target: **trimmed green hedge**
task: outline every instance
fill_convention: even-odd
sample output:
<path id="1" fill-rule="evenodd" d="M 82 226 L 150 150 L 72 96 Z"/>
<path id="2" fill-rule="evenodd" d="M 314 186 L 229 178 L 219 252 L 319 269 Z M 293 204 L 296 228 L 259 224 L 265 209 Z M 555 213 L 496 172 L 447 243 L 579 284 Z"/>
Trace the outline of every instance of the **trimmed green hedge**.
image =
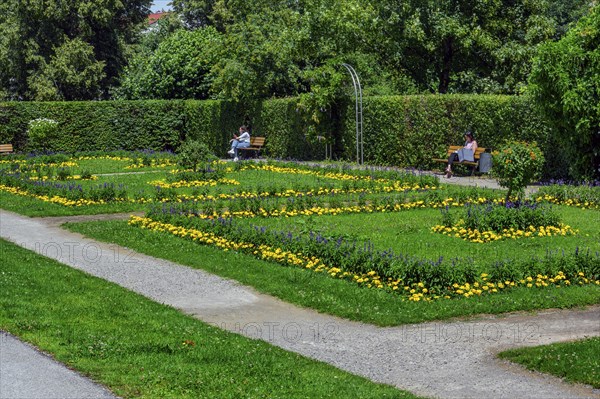
<path id="1" fill-rule="evenodd" d="M 29 120 L 41 117 L 57 120 L 63 133 L 56 147 L 65 152 L 92 150 L 140 149 L 175 150 L 186 137 L 203 140 L 217 155 L 224 156 L 231 136 L 241 124 L 250 123 L 253 134 L 267 137 L 265 152 L 270 156 L 285 159 L 322 159 L 326 156 L 324 143 L 306 139 L 307 126 L 306 115 L 298 111 L 296 98 L 268 100 L 250 107 L 239 106 L 221 101 L 172 100 L 87 102 L 16 102 L 0 103 L 0 143 L 14 143 L 16 150 L 26 150 L 27 128 Z M 549 166 L 562 167 L 567 160 L 557 160 L 552 144 L 548 142 L 548 128 L 527 97 L 467 95 L 428 95 L 424 96 L 393 96 L 364 98 L 364 158 L 366 163 L 422 168 L 432 168 L 431 158 L 444 156 L 448 145 L 461 143 L 465 129 L 473 129 L 480 146 L 497 149 L 505 139 L 519 139 L 538 142 L 546 155 Z M 318 130 L 333 141 L 334 158 L 356 160 L 354 100 L 341 103 L 331 119 L 323 122 Z"/>
<path id="2" fill-rule="evenodd" d="M 433 165 L 431 158 L 445 157 L 448 145 L 458 145 L 464 143 L 464 132 L 469 129 L 473 131 L 479 146 L 498 150 L 505 140 L 516 139 L 527 141 L 537 141 L 543 149 L 550 148 L 547 142 L 548 128 L 527 97 L 470 95 L 429 95 L 420 96 L 371 97 L 363 99 L 363 116 L 364 120 L 363 133 L 365 162 L 381 165 L 392 165 L 430 169 Z M 345 113 L 345 126 L 342 137 L 344 158 L 356 159 L 356 137 L 354 106 Z"/>
<path id="3" fill-rule="evenodd" d="M 28 122 L 32 119 L 43 117 L 58 121 L 62 135 L 54 147 L 60 151 L 69 152 L 92 150 L 109 150 L 158 149 L 175 150 L 184 134 L 185 119 L 183 116 L 185 112 L 184 101 L 134 101 L 120 102 L 13 102 L 0 104 L 0 142 L 12 142 L 17 150 L 26 150 Z"/>

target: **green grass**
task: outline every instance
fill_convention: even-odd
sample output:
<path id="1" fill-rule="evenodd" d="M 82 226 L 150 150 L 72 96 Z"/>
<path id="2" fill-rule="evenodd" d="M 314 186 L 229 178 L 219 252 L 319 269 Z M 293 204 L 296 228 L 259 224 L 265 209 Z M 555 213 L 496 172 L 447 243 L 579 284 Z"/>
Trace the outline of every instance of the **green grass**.
<path id="1" fill-rule="evenodd" d="M 13 212 L 32 217 L 57 216 L 88 215 L 143 211 L 147 208 L 147 205 L 130 203 L 117 203 L 77 207 L 70 207 L 46 202 L 33 198 L 14 195 L 0 191 L 0 201 L 2 209 L 8 210 Z"/>
<path id="2" fill-rule="evenodd" d="M 513 311 L 552 308 L 567 308 L 592 304 L 600 302 L 600 287 L 594 286 L 559 288 L 520 288 L 485 296 L 466 299 L 439 300 L 431 303 L 403 301 L 400 296 L 378 290 L 363 288 L 351 283 L 298 268 L 288 267 L 233 252 L 224 252 L 214 247 L 208 247 L 164 233 L 158 233 L 130 226 L 120 221 L 67 224 L 67 228 L 98 240 L 115 243 L 146 254 L 204 270 L 224 277 L 231 278 L 286 301 L 327 313 L 354 320 L 385 326 L 469 316 L 485 313 L 496 314 Z"/>
<path id="3" fill-rule="evenodd" d="M 500 357 L 520 364 L 524 366 L 528 369 L 552 374 L 565 379 L 570 382 L 587 384 L 591 385 L 595 388 L 600 388 L 600 337 L 597 337 L 573 342 L 563 343 L 559 343 L 548 345 L 529 348 L 516 349 L 503 352 L 499 354 Z"/>
<path id="4" fill-rule="evenodd" d="M 51 354 L 58 360 L 103 384 L 121 397 L 233 398 L 250 397 L 315 398 L 319 397 L 410 398 L 415 396 L 387 386 L 373 383 L 330 366 L 272 346 L 262 341 L 249 339 L 217 329 L 183 314 L 172 308 L 151 301 L 116 285 L 80 272 L 0 239 L 0 252 L 3 256 L 0 284 L 0 329 L 7 331 Z"/>
<path id="5" fill-rule="evenodd" d="M 572 236 L 554 237 L 523 238 L 515 240 L 508 239 L 484 244 L 474 243 L 432 232 L 430 228 L 439 223 L 441 218 L 440 209 L 422 209 L 389 213 L 352 214 L 332 216 L 280 218 L 259 218 L 235 220 L 238 223 L 269 227 L 277 231 L 291 232 L 295 235 L 316 231 L 327 237 L 342 237 L 351 242 L 355 240 L 359 242 L 371 241 L 379 251 L 391 249 L 396 253 L 407 254 L 436 261 L 440 256 L 446 259 L 472 257 L 476 264 L 485 267 L 498 260 L 515 259 L 526 259 L 536 256 L 545 256 L 548 251 L 572 253 L 577 249 L 589 249 L 593 252 L 600 251 L 600 212 L 596 210 L 585 210 L 564 206 L 554 206 L 564 222 L 579 230 L 579 234 Z"/>
<path id="6" fill-rule="evenodd" d="M 333 188 L 341 188 L 351 183 L 319 176 L 290 173 L 277 173 L 260 170 L 251 170 L 237 171 L 226 173 L 225 178 L 237 180 L 240 184 L 236 185 L 219 184 L 214 187 L 192 187 L 175 189 L 176 193 L 189 195 L 199 193 L 217 195 L 222 193 L 227 194 L 242 192 L 249 192 L 282 191 L 289 188 L 308 190 L 324 187 Z M 100 159 L 78 161 L 79 166 L 71 168 L 73 174 L 79 174 L 83 170 L 87 170 L 94 174 L 99 173 L 125 173 L 98 176 L 98 180 L 56 181 L 57 184 L 73 184 L 81 186 L 85 190 L 105 184 L 112 184 L 116 187 L 124 186 L 130 199 L 137 195 L 147 198 L 155 198 L 157 189 L 150 182 L 158 180 L 166 181 L 174 167 L 158 169 L 149 168 L 137 169 L 124 169 L 128 162 Z M 120 212 L 137 210 L 142 211 L 146 209 L 146 204 L 123 204 L 117 203 L 80 207 L 66 207 L 61 205 L 44 202 L 40 200 L 0 192 L 3 208 L 30 216 L 54 216 Z M 0 170 L 5 166 L 0 165 Z"/>
<path id="7" fill-rule="evenodd" d="M 598 287 L 574 287 L 564 290 L 554 288 L 542 289 L 516 289 L 498 294 L 465 300 L 443 300 L 432 304 L 403 302 L 399 296 L 358 287 L 351 283 L 325 278 L 303 270 L 297 270 L 239 255 L 225 253 L 170 236 L 139 231 L 124 224 L 104 224 L 100 223 L 71 228 L 106 241 L 118 240 L 122 244 L 156 256 L 165 256 L 174 261 L 200 267 L 223 276 L 230 277 L 291 302 L 348 318 L 383 325 L 391 325 L 464 316 L 482 313 L 496 313 L 554 307 L 569 307 L 599 302 Z M 344 236 L 347 240 L 361 242 L 372 241 L 378 251 L 392 248 L 394 252 L 434 260 L 444 256 L 446 260 L 469 257 L 473 259 L 481 272 L 486 272 L 495 261 L 521 260 L 544 255 L 549 251 L 572 253 L 576 248 L 600 251 L 600 212 L 562 206 L 557 208 L 564 221 L 580 231 L 578 235 L 571 237 L 549 237 L 503 241 L 483 244 L 469 243 L 460 239 L 433 233 L 429 229 L 440 221 L 440 211 L 435 209 L 421 209 L 390 213 L 355 214 L 349 215 L 236 220 L 240 223 L 270 226 L 276 229 L 298 233 L 319 230 L 324 236 Z M 199 188 L 203 193 L 226 193 L 288 188 L 305 189 L 323 186 L 342 187 L 350 183 L 310 175 L 279 173 L 255 170 L 232 171 L 225 176 L 240 181 L 240 186 L 219 185 L 213 188 Z M 145 211 L 150 205 L 144 204 L 118 203 L 80 207 L 68 207 L 0 192 L 0 200 L 5 209 L 32 216 L 54 216 Z M 140 190 L 154 197 L 154 188 L 147 182 L 166 178 L 169 170 L 154 173 L 105 176 L 99 180 L 82 184 L 93 185 L 109 182 L 127 186 L 130 195 Z M 498 196 L 498 191 L 448 186 L 435 192 L 416 193 L 420 197 L 431 196 L 461 198 L 483 195 Z M 105 160 L 94 160 L 87 166 L 104 170 L 121 168 L 127 163 Z M 191 194 L 195 189 L 183 187 L 176 192 Z M 198 262 L 198 256 L 210 256 L 211 262 Z M 244 206 L 243 201 L 233 200 L 230 205 Z M 388 198 L 391 194 L 371 194 Z M 180 247 L 187 248 L 185 253 L 180 253 Z M 342 196 L 335 201 L 344 201 Z M 163 253 L 163 247 L 170 249 Z M 289 199 L 280 199 L 284 203 Z"/>

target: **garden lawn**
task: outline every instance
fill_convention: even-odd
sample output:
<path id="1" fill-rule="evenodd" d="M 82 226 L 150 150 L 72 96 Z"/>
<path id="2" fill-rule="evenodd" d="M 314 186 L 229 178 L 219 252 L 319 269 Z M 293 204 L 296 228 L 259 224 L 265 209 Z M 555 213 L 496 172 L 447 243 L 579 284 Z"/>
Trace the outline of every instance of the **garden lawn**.
<path id="1" fill-rule="evenodd" d="M 278 168 L 273 167 L 276 171 L 239 168 L 253 167 L 254 163 L 220 163 L 215 167 L 223 171 L 223 177 L 232 181 L 228 183 L 220 182 L 215 186 L 205 186 L 156 189 L 156 181 L 167 183 L 177 179 L 172 172 L 177 169 L 176 165 L 158 168 L 149 167 L 126 169 L 130 162 L 120 160 L 100 158 L 82 159 L 62 156 L 58 158 L 78 165 L 69 167 L 51 166 L 35 166 L 43 168 L 41 174 L 52 176 L 44 184 L 53 186 L 49 195 L 65 196 L 62 192 L 53 185 L 68 187 L 70 195 L 81 187 L 85 193 L 92 188 L 111 186 L 117 191 L 125 190 L 127 197 L 131 200 L 145 199 L 155 201 L 166 197 L 174 199 L 178 196 L 211 195 L 249 193 L 280 193 L 288 190 L 305 191 L 323 188 L 332 189 L 348 189 L 360 187 L 380 186 L 385 183 L 375 183 L 369 180 L 349 181 L 323 176 L 324 171 L 295 169 L 294 165 Z M 112 202 L 102 205 L 66 206 L 19 195 L 14 195 L 1 191 L 2 202 L 5 209 L 32 216 L 50 216 L 121 212 L 126 211 L 144 211 L 147 206 L 142 203 L 126 203 Z M 80 174 L 86 171 L 96 176 L 94 180 L 57 180 L 59 172 L 69 170 L 71 176 Z M 355 201 L 355 195 L 342 197 L 338 201 Z M 9 170 L 9 164 L 0 162 L 0 169 Z M 216 207 L 227 207 L 229 203 L 222 203 Z M 32 175 L 38 178 L 38 173 L 31 171 Z M 280 203 L 285 204 L 286 199 L 282 199 Z M 30 164 L 28 168 L 36 168 Z"/>
<path id="2" fill-rule="evenodd" d="M 19 196 L 0 191 L 0 200 L 1 208 L 10 211 L 32 217 L 60 216 L 106 214 L 128 212 L 143 212 L 148 206 L 144 204 L 126 203 L 119 203 L 121 202 L 106 204 L 75 207 L 70 207 L 58 204 L 45 202 L 35 198 Z"/>
<path id="3" fill-rule="evenodd" d="M 508 239 L 487 243 L 474 243 L 432 232 L 431 228 L 441 221 L 441 213 L 439 209 L 422 209 L 385 213 L 370 213 L 329 216 L 301 216 L 289 218 L 268 218 L 236 219 L 236 223 L 259 226 L 265 226 L 276 231 L 290 232 L 296 235 L 307 235 L 311 231 L 320 233 L 325 237 L 336 239 L 341 237 L 350 242 L 356 241 L 360 246 L 364 242 L 371 242 L 376 250 L 383 251 L 391 249 L 397 254 L 406 254 L 435 261 L 439 259 L 470 258 L 485 271 L 486 267 L 499 260 L 527 259 L 534 256 L 543 257 L 548 251 L 558 253 L 574 253 L 576 249 L 583 251 L 589 249 L 594 253 L 600 251 L 600 210 L 583 210 L 572 207 L 554 205 L 563 222 L 578 230 L 578 234 L 571 236 L 562 236 Z M 461 212 L 458 207 L 454 212 Z"/>
<path id="4" fill-rule="evenodd" d="M 410 394 L 338 370 L 331 366 L 283 350 L 258 340 L 253 340 L 214 328 L 164 305 L 158 304 L 109 282 L 90 276 L 0 239 L 0 251 L 4 257 L 0 277 L 0 329 L 7 331 L 49 353 L 59 361 L 103 384 L 121 397 L 152 398 L 160 397 L 199 398 L 277 397 L 294 398 L 332 397 L 413 398 Z"/>
<path id="5" fill-rule="evenodd" d="M 296 267 L 286 266 L 230 251 L 225 252 L 215 247 L 202 245 L 165 233 L 155 232 L 131 226 L 123 221 L 108 221 L 104 222 L 70 223 L 65 226 L 69 229 L 99 240 L 118 244 L 146 254 L 204 270 L 227 278 L 231 278 L 265 293 L 278 297 L 285 301 L 349 319 L 385 326 L 413 323 L 486 313 L 495 314 L 513 311 L 553 308 L 566 308 L 600 303 L 600 287 L 591 285 L 559 288 L 515 288 L 494 294 L 460 299 L 442 299 L 431 302 L 412 302 L 398 294 L 362 287 L 350 282 L 333 278 Z"/>
<path id="6" fill-rule="evenodd" d="M 573 342 L 559 343 L 548 345 L 529 348 L 516 349 L 503 352 L 498 355 L 502 358 L 513 361 L 522 365 L 529 369 L 552 374 L 565 379 L 570 382 L 587 384 L 591 385 L 595 388 L 600 388 L 600 337 L 587 339 Z"/>

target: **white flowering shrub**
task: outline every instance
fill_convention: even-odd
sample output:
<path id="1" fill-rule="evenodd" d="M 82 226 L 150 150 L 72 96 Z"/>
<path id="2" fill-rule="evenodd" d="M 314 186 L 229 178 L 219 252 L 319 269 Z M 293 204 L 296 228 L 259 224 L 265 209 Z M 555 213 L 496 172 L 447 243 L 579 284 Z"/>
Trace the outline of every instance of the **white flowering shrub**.
<path id="1" fill-rule="evenodd" d="M 28 146 L 30 150 L 38 152 L 41 151 L 53 150 L 55 145 L 55 141 L 58 136 L 59 129 L 58 128 L 58 122 L 54 120 L 46 118 L 38 118 L 30 121 L 28 129 Z"/>

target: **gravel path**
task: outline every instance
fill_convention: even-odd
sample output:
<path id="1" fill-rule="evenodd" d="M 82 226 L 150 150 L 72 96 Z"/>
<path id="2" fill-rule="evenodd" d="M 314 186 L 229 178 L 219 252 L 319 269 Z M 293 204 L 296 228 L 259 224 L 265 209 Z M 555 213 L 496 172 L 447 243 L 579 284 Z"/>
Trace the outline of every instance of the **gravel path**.
<path id="1" fill-rule="evenodd" d="M 234 282 L 204 272 L 140 254 L 111 244 L 100 243 L 61 229 L 58 224 L 67 218 L 33 219 L 0 210 L 0 236 L 27 248 L 98 277 L 114 282 L 156 301 L 170 305 L 209 323 L 254 338 L 259 338 L 281 347 L 327 363 L 378 382 L 383 382 L 424 396 L 450 398 L 600 398 L 600 391 L 586 386 L 568 385 L 557 378 L 526 371 L 519 367 L 496 359 L 494 354 L 510 347 L 530 346 L 600 335 L 600 305 L 574 311 L 552 310 L 529 314 L 511 314 L 504 317 L 481 317 L 468 321 L 427 323 L 388 328 L 382 328 L 341 319 L 291 305 Z"/>
<path id="2" fill-rule="evenodd" d="M 23 343 L 11 335 L 0 331 L 0 399 L 32 398 L 55 399 L 116 398 L 109 391 L 61 364 L 27 344 Z"/>

